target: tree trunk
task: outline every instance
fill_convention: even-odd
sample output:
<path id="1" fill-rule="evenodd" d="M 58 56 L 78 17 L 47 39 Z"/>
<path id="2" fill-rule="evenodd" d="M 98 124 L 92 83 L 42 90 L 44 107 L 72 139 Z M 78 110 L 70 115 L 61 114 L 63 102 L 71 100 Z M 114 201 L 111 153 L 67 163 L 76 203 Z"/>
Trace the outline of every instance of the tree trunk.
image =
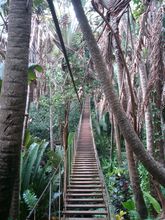
<path id="1" fill-rule="evenodd" d="M 53 110 L 52 95 L 52 88 L 51 79 L 49 79 L 50 81 L 49 85 L 50 99 L 50 105 L 49 109 L 50 113 L 49 112 L 50 116 L 49 115 L 50 119 L 49 117 L 50 124 L 50 147 L 53 152 L 54 148 L 54 144 L 53 129 Z"/>
<path id="2" fill-rule="evenodd" d="M 118 164 L 121 165 L 122 158 L 121 149 L 120 135 L 118 126 L 115 119 L 114 120 L 114 133 L 116 146 L 117 154 Z"/>
<path id="3" fill-rule="evenodd" d="M 140 181 L 138 173 L 138 170 L 135 161 L 134 155 L 128 143 L 126 143 L 126 150 L 128 163 L 129 173 L 131 184 L 133 192 L 135 203 L 136 209 L 139 214 L 141 218 L 142 219 L 146 219 L 148 215 L 147 210 L 147 208 L 144 200 L 142 191 L 140 185 Z"/>
<path id="4" fill-rule="evenodd" d="M 9 216 L 13 219 L 11 220 L 18 220 L 19 218 L 20 202 L 19 203 L 20 193 L 20 169 L 19 169 L 16 176 L 15 180 L 14 185 L 12 196 L 11 206 L 10 208 L 10 212 Z"/>
<path id="5" fill-rule="evenodd" d="M 150 108 L 150 106 L 149 103 L 145 110 L 145 119 L 146 135 L 146 146 L 148 151 L 152 156 L 153 152 L 153 135 L 152 122 L 152 118 Z M 145 100 L 147 88 L 147 75 L 145 63 L 142 60 L 141 63 L 139 65 L 140 68 L 139 69 L 140 81 L 142 93 L 143 101 L 144 102 Z"/>
<path id="6" fill-rule="evenodd" d="M 118 124 L 123 135 L 125 139 L 133 151 L 146 168 L 153 176 L 156 180 L 164 186 L 165 186 L 165 170 L 162 165 L 155 161 L 154 158 L 147 153 L 142 143 L 134 130 L 120 104 L 117 95 L 116 95 L 111 82 L 109 79 L 109 74 L 106 68 L 106 65 L 102 57 L 96 41 L 94 37 L 91 29 L 88 22 L 83 10 L 80 0 L 72 0 L 77 17 L 80 24 L 81 29 L 83 33 L 93 60 L 96 70 L 98 74 L 98 77 L 101 82 L 106 98 L 109 104 Z"/>
<path id="7" fill-rule="evenodd" d="M 6 220 L 8 219 L 9 211 L 11 203 L 12 195 L 13 190 L 16 177 L 19 171 L 19 166 L 22 132 L 25 110 L 26 101 L 27 85 L 27 79 L 29 44 L 30 33 L 31 15 L 31 1 L 23 0 L 11 0 L 9 6 L 9 15 L 8 38 L 8 43 L 5 66 L 5 71 L 1 94 L 0 101 L 0 215 L 1 219 Z"/>

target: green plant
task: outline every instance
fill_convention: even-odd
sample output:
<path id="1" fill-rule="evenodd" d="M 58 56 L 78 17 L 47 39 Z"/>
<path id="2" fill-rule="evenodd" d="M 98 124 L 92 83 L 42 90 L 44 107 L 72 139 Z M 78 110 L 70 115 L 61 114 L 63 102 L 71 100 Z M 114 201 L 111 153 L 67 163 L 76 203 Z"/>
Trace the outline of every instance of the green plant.
<path id="1" fill-rule="evenodd" d="M 161 210 L 161 207 L 158 201 L 148 192 L 143 192 L 143 193 L 148 204 L 152 205 L 152 206 L 157 213 L 158 214 L 160 214 Z"/>
<path id="2" fill-rule="evenodd" d="M 149 191 L 150 189 L 149 176 L 148 172 L 145 168 L 140 162 L 138 165 L 138 169 L 141 182 L 141 187 L 143 190 L 144 191 Z"/>
<path id="3" fill-rule="evenodd" d="M 32 81 L 37 79 L 36 72 L 37 71 L 41 73 L 42 71 L 43 73 L 43 69 L 40 65 L 36 64 L 30 64 L 28 68 L 28 82 L 30 83 Z"/>
<path id="4" fill-rule="evenodd" d="M 122 203 L 123 206 L 126 210 L 129 215 L 130 219 L 133 220 L 139 220 L 140 218 L 139 214 L 136 210 L 135 205 L 135 203 L 133 199 L 128 199 L 127 201 L 123 202 Z"/>
<path id="5" fill-rule="evenodd" d="M 127 201 L 123 202 L 122 203 L 123 207 L 125 208 L 128 213 L 131 220 L 139 220 L 140 218 L 140 217 L 137 211 L 136 210 L 134 199 L 128 199 Z M 157 213 L 158 214 L 162 213 L 161 212 L 161 207 L 157 200 L 148 192 L 144 192 L 143 190 L 144 197 L 146 201 L 146 203 L 148 207 L 148 211 L 150 210 L 150 206 L 152 206 Z M 148 218 L 147 219 L 147 220 L 151 220 L 154 218 L 150 217 Z"/>
<path id="6" fill-rule="evenodd" d="M 32 143 L 28 149 L 23 152 L 22 157 L 22 169 L 21 167 L 22 173 L 21 179 L 22 185 L 21 183 L 21 188 L 23 192 L 29 187 L 30 181 L 33 181 L 36 176 L 38 171 L 40 168 L 40 164 L 43 157 L 43 155 L 48 145 L 48 142 L 43 141 L 39 143 Z"/>
<path id="7" fill-rule="evenodd" d="M 108 170 L 110 171 L 107 170 L 105 176 L 106 174 L 106 181 L 112 205 L 113 205 L 115 214 L 117 214 L 121 211 L 120 210 L 126 211 L 124 210 L 123 209 L 123 205 L 121 204 L 131 198 L 131 191 L 130 186 L 129 179 L 127 171 L 129 171 L 125 168 L 116 168 L 114 166 L 112 171 Z"/>
<path id="8" fill-rule="evenodd" d="M 123 220 L 125 215 L 126 215 L 126 212 L 125 212 L 122 210 L 119 212 L 120 213 L 115 216 L 116 218 L 116 220 Z"/>
<path id="9" fill-rule="evenodd" d="M 63 156 L 63 153 L 59 147 L 55 152 L 50 151 L 48 146 L 48 142 L 44 141 L 34 138 L 28 133 L 25 140 L 26 143 L 24 151 L 22 152 L 21 167 L 21 219 L 23 220 L 28 214 L 29 210 L 33 207 L 37 200 L 40 196 L 47 185 L 54 172 L 57 167 Z M 38 218 L 40 218 L 44 212 L 48 205 L 48 191 L 46 191 L 39 205 L 38 210 Z M 52 190 L 53 188 L 52 194 L 54 199 L 54 194 L 59 195 L 57 194 L 58 188 L 59 176 L 58 171 L 52 180 Z M 62 176 L 63 171 L 61 171 Z"/>
<path id="10" fill-rule="evenodd" d="M 29 210 L 31 211 L 36 203 L 38 199 L 34 192 L 33 192 L 28 189 L 29 190 L 26 190 L 23 194 L 23 198 L 25 202 L 28 207 Z"/>

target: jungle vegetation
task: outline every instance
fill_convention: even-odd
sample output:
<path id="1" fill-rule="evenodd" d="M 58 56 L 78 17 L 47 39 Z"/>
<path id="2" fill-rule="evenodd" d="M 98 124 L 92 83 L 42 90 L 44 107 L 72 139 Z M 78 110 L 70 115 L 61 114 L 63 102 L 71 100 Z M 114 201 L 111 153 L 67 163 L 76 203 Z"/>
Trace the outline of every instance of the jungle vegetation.
<path id="1" fill-rule="evenodd" d="M 59 207 L 62 207 L 62 185 L 65 180 L 65 168 L 70 165 L 65 163 L 66 154 L 71 152 L 85 96 L 90 96 L 92 121 L 96 144 L 109 195 L 112 218 L 117 220 L 128 219 L 132 220 L 145 219 L 165 219 L 165 67 L 165 2 L 160 0 L 34 0 L 0 0 L 0 220 L 25 220 L 32 210 L 31 219 L 48 219 L 50 207 L 52 207 L 51 219 L 59 219 Z M 58 20 L 53 15 L 53 2 Z"/>

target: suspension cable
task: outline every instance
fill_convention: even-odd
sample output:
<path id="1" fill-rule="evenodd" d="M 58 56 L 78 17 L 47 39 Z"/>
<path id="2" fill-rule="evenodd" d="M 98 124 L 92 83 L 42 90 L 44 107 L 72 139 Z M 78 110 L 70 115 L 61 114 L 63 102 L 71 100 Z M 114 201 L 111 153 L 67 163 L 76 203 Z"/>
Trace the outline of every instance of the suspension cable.
<path id="1" fill-rule="evenodd" d="M 66 49 L 62 35 L 58 20 L 55 9 L 54 5 L 52 0 L 47 0 L 52 16 L 55 26 L 57 34 L 59 38 L 62 49 L 62 51 L 64 55 L 66 62 L 69 72 L 71 79 L 75 92 L 77 96 L 77 98 L 80 104 L 80 108 L 81 107 L 81 103 L 78 93 L 75 82 L 71 68 L 67 53 Z"/>

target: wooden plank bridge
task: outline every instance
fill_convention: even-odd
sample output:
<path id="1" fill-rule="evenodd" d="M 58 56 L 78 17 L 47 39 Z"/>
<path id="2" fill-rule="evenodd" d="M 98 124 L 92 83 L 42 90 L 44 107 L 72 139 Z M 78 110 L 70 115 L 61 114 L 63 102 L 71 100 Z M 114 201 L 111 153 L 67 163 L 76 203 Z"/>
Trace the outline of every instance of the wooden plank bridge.
<path id="1" fill-rule="evenodd" d="M 69 178 L 69 182 L 67 186 L 66 192 L 64 196 L 64 204 L 63 219 L 66 220 L 101 220 L 110 219 L 107 202 L 106 195 L 106 191 L 104 186 L 103 177 L 101 174 L 100 164 L 99 162 L 93 137 L 93 134 L 91 126 L 90 109 L 90 104 L 89 99 L 86 99 L 82 115 L 82 119 L 80 125 L 80 129 L 77 141 L 77 144 L 72 164 L 72 169 Z"/>

